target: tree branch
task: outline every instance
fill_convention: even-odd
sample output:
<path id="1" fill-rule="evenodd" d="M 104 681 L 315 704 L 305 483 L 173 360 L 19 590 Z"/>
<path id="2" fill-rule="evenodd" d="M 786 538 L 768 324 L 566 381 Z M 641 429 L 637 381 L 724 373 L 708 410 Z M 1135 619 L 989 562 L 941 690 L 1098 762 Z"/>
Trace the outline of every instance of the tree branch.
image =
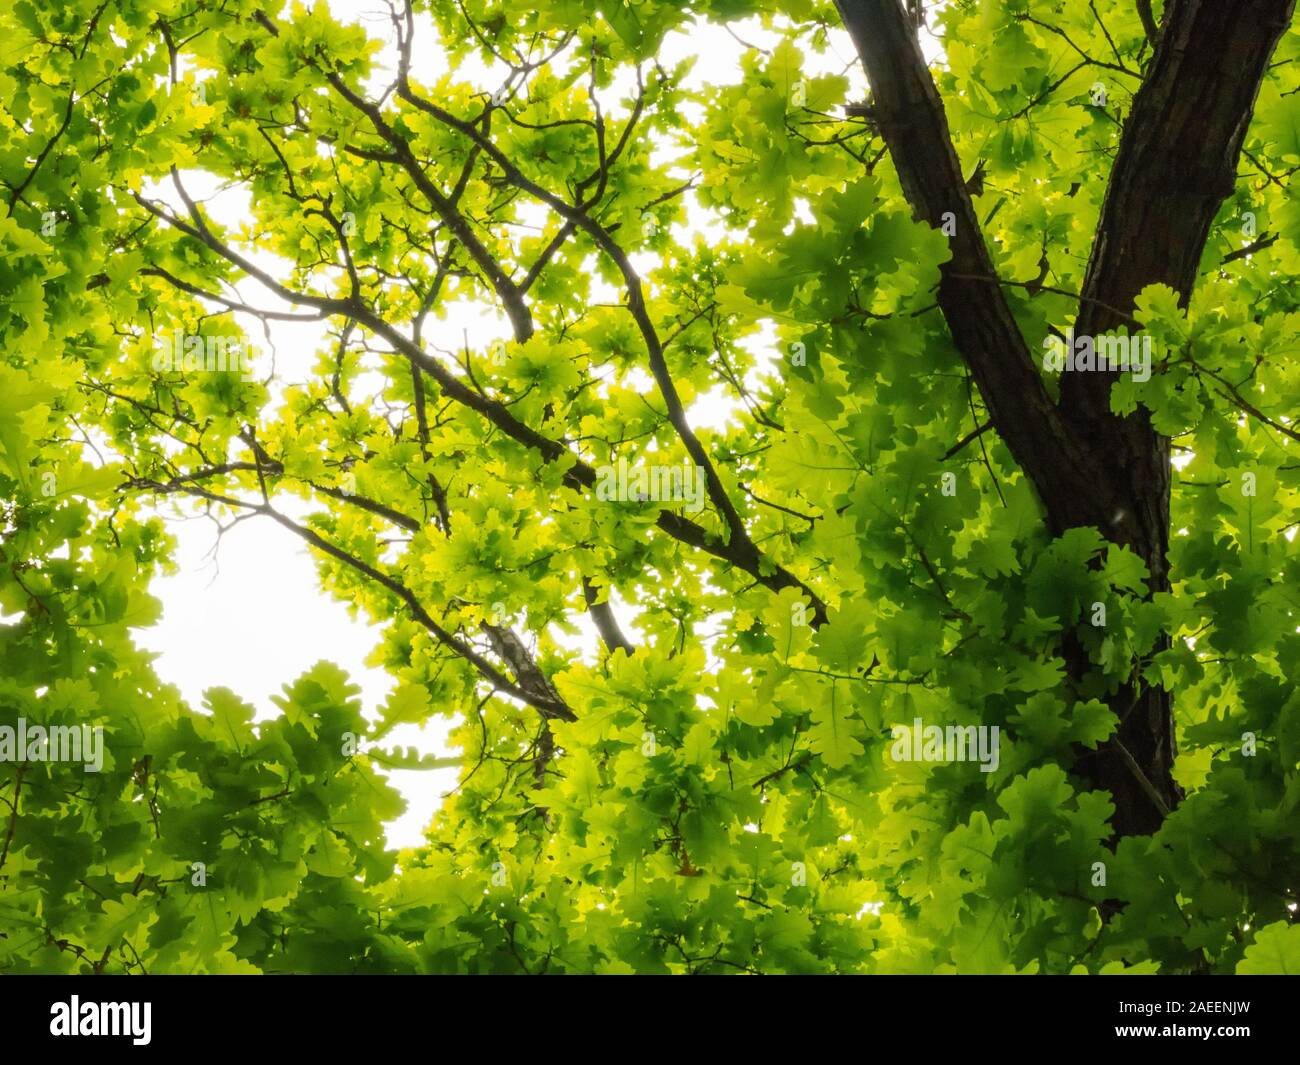
<path id="1" fill-rule="evenodd" d="M 1047 391 L 999 284 L 987 283 L 997 277 L 953 147 L 943 106 L 915 37 L 898 0 L 837 0 L 837 6 L 865 69 L 873 94 L 873 117 L 889 149 L 904 192 L 918 217 L 937 229 L 949 213 L 955 221 L 951 258 L 942 265 L 938 299 L 959 352 L 967 362 L 997 431 L 1036 488 L 1055 532 L 1108 520 L 1116 502 L 1109 474 L 1085 439 L 1070 432 Z"/>

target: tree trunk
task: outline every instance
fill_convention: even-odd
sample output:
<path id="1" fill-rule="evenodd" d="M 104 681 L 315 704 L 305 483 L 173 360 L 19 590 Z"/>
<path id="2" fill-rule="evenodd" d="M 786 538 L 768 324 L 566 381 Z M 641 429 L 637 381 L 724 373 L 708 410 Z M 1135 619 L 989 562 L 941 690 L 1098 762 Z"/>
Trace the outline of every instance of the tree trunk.
<path id="1" fill-rule="evenodd" d="M 1048 395 L 997 279 L 950 137 L 942 104 L 900 0 L 837 0 L 837 6 L 874 91 L 871 111 L 917 216 L 937 227 L 948 211 L 956 220 L 951 259 L 944 265 L 938 300 L 956 344 L 982 393 L 995 427 L 1035 486 L 1054 534 L 1090 525 L 1144 559 L 1150 574 L 1148 595 L 1169 590 L 1170 447 L 1142 410 L 1123 418 L 1110 413 L 1111 372 L 1065 373 L 1058 405 Z M 1166 283 L 1188 303 L 1211 224 L 1235 184 L 1237 161 L 1267 64 L 1292 16 L 1295 0 L 1168 0 L 1153 59 L 1124 126 L 1084 284 L 1074 334 L 1091 337 L 1130 324 L 1135 298 L 1149 284 Z M 1120 722 L 1115 736 L 1096 751 L 1077 749 L 1074 770 L 1089 786 L 1110 791 L 1117 807 L 1111 823 L 1117 837 L 1153 833 L 1182 796 L 1171 775 L 1175 746 L 1171 694 L 1134 680 L 1107 700 Z M 1071 677 L 1081 682 L 1091 667 L 1076 635 L 1063 633 L 1063 651 Z"/>

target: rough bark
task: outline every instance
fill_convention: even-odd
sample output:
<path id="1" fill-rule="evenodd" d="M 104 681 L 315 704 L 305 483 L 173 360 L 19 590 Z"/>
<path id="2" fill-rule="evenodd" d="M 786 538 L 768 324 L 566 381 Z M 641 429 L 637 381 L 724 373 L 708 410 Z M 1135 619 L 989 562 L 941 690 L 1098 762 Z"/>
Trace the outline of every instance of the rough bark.
<path id="1" fill-rule="evenodd" d="M 1235 185 L 1238 158 L 1267 64 L 1291 19 L 1296 0 L 1172 0 L 1166 8 L 1155 58 L 1134 101 L 1112 170 L 1085 280 L 1075 334 L 1093 336 L 1124 326 L 1138 294 L 1149 284 L 1162 283 L 1177 291 L 1184 307 L 1190 298 L 1212 221 Z M 1113 373 L 1069 373 L 1062 378 L 1061 409 L 1079 438 L 1105 441 L 1104 452 L 1113 456 L 1127 542 L 1148 564 L 1152 593 L 1169 590 L 1167 555 L 1170 514 L 1170 441 L 1155 431 L 1143 409 L 1123 419 L 1110 413 L 1109 395 Z M 1146 834 L 1158 827 L 1162 814 L 1123 757 L 1127 750 L 1169 808 L 1181 798 L 1170 776 L 1175 747 L 1170 693 L 1160 689 L 1122 690 L 1115 703 L 1126 709 L 1119 731 L 1119 744 L 1081 761 L 1077 769 L 1095 785 L 1116 795 L 1118 824 Z"/>
<path id="2" fill-rule="evenodd" d="M 950 136 L 945 112 L 914 33 L 898 0 L 836 0 L 839 11 L 867 73 L 874 97 L 869 113 L 885 141 L 907 199 L 920 219 L 939 229 L 950 212 L 956 227 L 950 242 L 952 256 L 941 268 L 939 302 L 957 347 L 970 368 L 999 434 L 1039 491 L 1055 530 L 1095 523 L 1096 515 L 1116 500 L 1109 498 L 1109 482 L 1094 448 L 1082 446 L 1066 426 L 1042 379 L 999 285 Z"/>
<path id="3" fill-rule="evenodd" d="M 1109 413 L 1110 373 L 1066 373 L 1058 407 L 1047 394 L 997 281 L 962 175 L 938 93 L 899 0 L 836 0 L 838 8 L 869 78 L 874 100 L 872 112 L 894 162 L 905 194 L 919 217 L 936 226 L 952 211 L 957 228 L 939 292 L 939 306 L 989 408 L 993 424 L 1038 491 L 1053 532 L 1089 525 L 1143 557 L 1151 573 L 1151 593 L 1169 589 L 1167 558 L 1170 505 L 1169 441 L 1156 433 L 1143 411 L 1122 419 Z M 1267 64 L 1292 16 L 1295 0 L 1170 0 L 1165 9 L 1157 50 L 1126 125 L 1108 186 L 1082 294 L 1075 335 L 1096 335 L 1126 324 L 1136 296 L 1150 283 L 1166 283 L 1188 301 L 1213 217 L 1234 186 L 1238 157 Z M 1096 752 L 1078 751 L 1074 770 L 1092 786 L 1110 791 L 1117 807 L 1111 823 L 1117 836 L 1152 833 L 1181 796 L 1171 776 L 1174 740 L 1170 693 L 1135 683 L 1108 699 L 1120 722 L 1116 738 Z M 1088 672 L 1088 659 L 1069 632 L 1063 646 L 1070 673 L 1079 680 Z"/>

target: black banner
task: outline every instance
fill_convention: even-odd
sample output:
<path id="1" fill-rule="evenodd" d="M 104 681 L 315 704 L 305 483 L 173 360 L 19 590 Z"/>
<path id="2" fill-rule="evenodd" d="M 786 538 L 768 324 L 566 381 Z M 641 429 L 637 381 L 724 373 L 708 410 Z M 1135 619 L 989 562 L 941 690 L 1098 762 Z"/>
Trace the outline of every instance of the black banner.
<path id="1" fill-rule="evenodd" d="M 504 978 L 442 977 L 13 977 L 0 983 L 6 1049 L 94 1052 L 111 1044 L 128 1055 L 195 1050 L 245 1052 L 364 1050 L 401 1053 L 412 1032 L 435 1033 L 429 1049 L 468 1038 L 487 1039 L 507 1051 L 513 1040 L 534 1043 L 547 1031 L 582 1029 L 584 1046 L 602 1029 L 659 1031 L 668 1020 L 696 1053 L 714 1041 L 722 1049 L 761 1040 L 770 1055 L 785 1041 L 805 1044 L 814 1037 L 829 1051 L 852 1029 L 859 1040 L 864 1023 L 878 1029 L 881 1047 L 921 1039 L 926 1049 L 992 1053 L 1105 1047 L 1177 1045 L 1181 1053 L 1192 1043 L 1230 1054 L 1238 1046 L 1265 1048 L 1291 1037 L 1295 987 L 1280 978 L 864 977 L 828 984 L 824 978 L 712 982 L 707 993 L 672 980 L 575 978 L 503 987 Z M 615 1053 L 627 1043 L 605 1043 Z"/>

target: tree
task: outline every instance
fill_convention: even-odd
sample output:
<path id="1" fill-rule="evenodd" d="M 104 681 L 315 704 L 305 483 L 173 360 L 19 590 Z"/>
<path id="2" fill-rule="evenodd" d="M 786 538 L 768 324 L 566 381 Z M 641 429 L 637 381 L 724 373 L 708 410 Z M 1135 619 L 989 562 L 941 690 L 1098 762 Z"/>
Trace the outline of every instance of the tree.
<path id="1" fill-rule="evenodd" d="M 1289 184 L 1300 163 L 1294 0 L 1047 3 L 1019 0 L 659 3 L 396 3 L 383 27 L 337 19 L 323 4 L 278 12 L 248 0 L 20 4 L 4 16 L 4 303 L 0 725 L 101 723 L 107 752 L 100 773 L 38 757 L 0 765 L 0 969 L 47 971 L 1297 972 L 1297 901 L 1300 728 L 1295 397 L 1299 238 Z M 169 565 L 171 511 L 275 523 L 314 548 L 324 589 L 385 626 L 377 658 L 399 682 L 376 718 L 328 662 L 288 685 L 273 722 L 222 688 L 193 709 L 156 677 L 127 630 L 158 620 L 148 580 Z M 461 774 L 417 852 L 387 852 L 381 826 L 401 805 L 382 770 L 433 762 L 383 745 L 396 724 L 451 715 Z M 665 42 L 757 15 L 734 82 L 702 85 Z M 325 338 L 305 379 L 281 380 L 250 337 L 314 324 Z M 722 425 L 700 428 L 707 394 L 734 408 Z M 205 192 L 219 186 L 247 198 L 245 219 Z M 865 74 L 831 72 L 847 42 Z"/>

